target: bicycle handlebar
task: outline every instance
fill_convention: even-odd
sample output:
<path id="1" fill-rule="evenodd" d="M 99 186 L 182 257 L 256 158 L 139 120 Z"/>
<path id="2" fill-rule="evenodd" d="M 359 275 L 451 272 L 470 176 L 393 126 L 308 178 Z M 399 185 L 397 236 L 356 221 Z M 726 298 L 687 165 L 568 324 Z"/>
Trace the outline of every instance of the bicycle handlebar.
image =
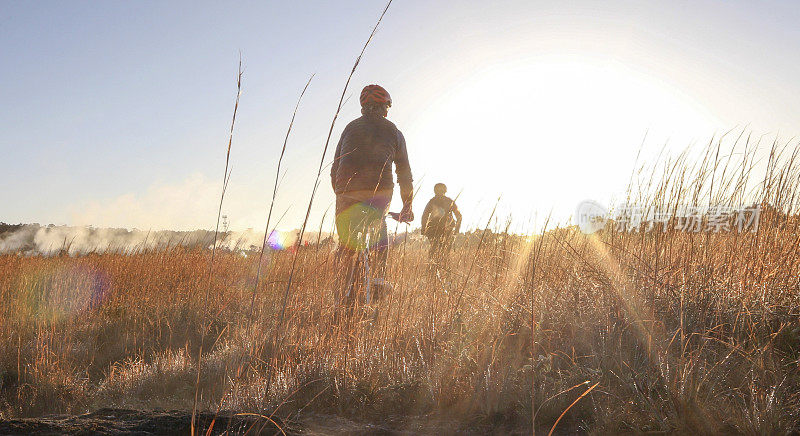
<path id="1" fill-rule="evenodd" d="M 401 221 L 400 219 L 401 213 L 399 212 L 389 212 L 388 211 L 387 216 L 398 222 L 407 224 L 410 222 L 406 221 Z"/>

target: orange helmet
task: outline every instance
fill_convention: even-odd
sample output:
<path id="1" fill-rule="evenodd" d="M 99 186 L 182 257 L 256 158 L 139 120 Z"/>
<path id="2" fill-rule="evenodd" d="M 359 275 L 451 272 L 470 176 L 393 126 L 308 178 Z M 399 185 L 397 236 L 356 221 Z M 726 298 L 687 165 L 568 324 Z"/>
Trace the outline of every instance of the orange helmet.
<path id="1" fill-rule="evenodd" d="M 383 87 L 373 84 L 364 87 L 360 95 L 360 103 L 363 108 L 366 104 L 375 103 L 386 104 L 390 107 L 392 103 L 391 98 L 388 92 Z"/>

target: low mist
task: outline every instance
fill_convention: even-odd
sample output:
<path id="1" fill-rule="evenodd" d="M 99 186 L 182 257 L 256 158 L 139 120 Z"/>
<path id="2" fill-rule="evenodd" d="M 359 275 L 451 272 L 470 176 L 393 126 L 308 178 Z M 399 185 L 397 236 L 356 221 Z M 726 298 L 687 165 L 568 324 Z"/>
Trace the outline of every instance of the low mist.
<path id="1" fill-rule="evenodd" d="M 150 250 L 159 250 L 177 246 L 211 248 L 214 242 L 214 230 L 174 231 L 169 230 L 149 231 L 136 229 L 83 227 L 30 224 L 9 225 L 0 223 L 0 254 L 17 253 L 24 255 L 50 255 L 61 254 L 78 255 L 90 253 L 132 253 Z M 221 231 L 217 236 L 217 246 L 224 249 L 247 252 L 259 250 L 265 234 L 249 229 L 244 231 Z M 279 250 L 289 247 L 297 241 L 297 231 L 273 231 L 266 245 L 266 249 Z M 308 244 L 326 240 L 329 234 L 307 233 L 304 239 Z"/>

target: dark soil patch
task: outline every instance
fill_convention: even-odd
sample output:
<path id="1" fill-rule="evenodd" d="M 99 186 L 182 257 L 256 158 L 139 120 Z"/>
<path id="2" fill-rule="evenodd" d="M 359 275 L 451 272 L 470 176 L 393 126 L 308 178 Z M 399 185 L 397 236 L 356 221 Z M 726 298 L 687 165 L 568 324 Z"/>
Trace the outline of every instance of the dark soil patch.
<path id="1" fill-rule="evenodd" d="M 141 411 L 118 409 L 101 409 L 97 411 L 82 415 L 63 415 L 35 418 L 0 421 L 0 434 L 5 435 L 168 435 L 190 435 L 191 411 Z M 282 434 L 277 425 L 257 416 L 222 413 L 216 416 L 210 413 L 200 413 L 197 419 L 197 429 L 196 434 L 205 435 L 213 422 L 212 435 L 226 434 L 233 435 L 239 434 L 260 435 Z M 284 427 L 285 434 L 297 434 L 297 432 Z"/>
<path id="2" fill-rule="evenodd" d="M 216 414 L 205 412 L 198 414 L 196 435 L 205 436 L 213 423 L 210 434 L 215 435 L 386 435 L 412 435 L 425 434 L 432 435 L 455 434 L 477 435 L 488 434 L 526 434 L 530 432 L 516 432 L 483 424 L 471 424 L 466 426 L 462 423 L 425 416 L 388 416 L 380 423 L 358 423 L 339 416 L 306 414 L 297 417 L 290 423 L 285 423 L 275 417 L 272 423 L 264 417 L 226 412 Z M 81 415 L 61 415 L 0 421 L 0 435 L 139 435 L 143 436 L 166 435 L 190 435 L 191 411 L 143 411 L 105 408 L 94 412 Z"/>

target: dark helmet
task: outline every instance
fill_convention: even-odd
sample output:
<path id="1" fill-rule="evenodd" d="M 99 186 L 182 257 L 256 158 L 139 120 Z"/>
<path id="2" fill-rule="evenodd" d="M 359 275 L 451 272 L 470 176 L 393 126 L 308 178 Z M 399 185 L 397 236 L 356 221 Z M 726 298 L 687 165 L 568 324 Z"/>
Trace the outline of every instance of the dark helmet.
<path id="1" fill-rule="evenodd" d="M 437 183 L 434 187 L 434 193 L 437 195 L 443 195 L 447 192 L 447 188 L 445 184 L 441 183 Z"/>
<path id="2" fill-rule="evenodd" d="M 378 85 L 372 84 L 364 87 L 360 95 L 360 103 L 362 107 L 376 103 L 391 106 L 392 102 L 390 95 L 384 88 Z"/>

